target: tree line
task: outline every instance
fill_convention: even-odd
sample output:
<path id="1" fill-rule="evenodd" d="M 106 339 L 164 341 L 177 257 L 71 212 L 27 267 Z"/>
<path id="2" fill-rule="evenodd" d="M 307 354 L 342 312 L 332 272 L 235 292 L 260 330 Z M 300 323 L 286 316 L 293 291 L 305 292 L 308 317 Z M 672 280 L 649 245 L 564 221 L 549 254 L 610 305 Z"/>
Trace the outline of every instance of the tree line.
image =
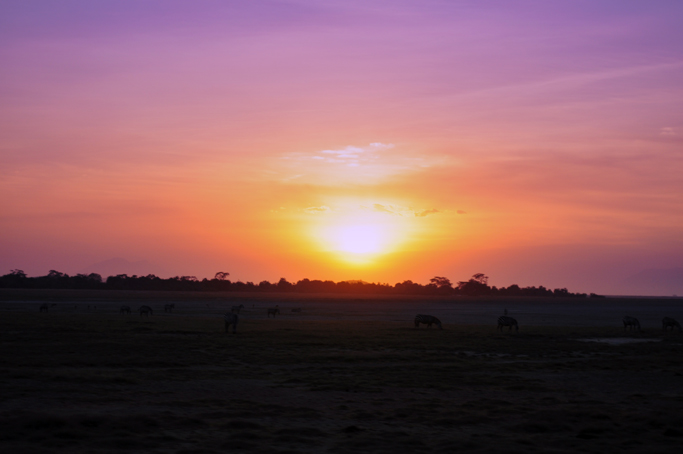
<path id="1" fill-rule="evenodd" d="M 424 285 L 407 280 L 393 285 L 382 283 L 370 283 L 358 280 L 340 282 L 304 279 L 292 283 L 283 278 L 274 284 L 265 280 L 258 283 L 228 280 L 228 272 L 217 272 L 213 279 L 198 279 L 194 276 L 177 276 L 165 279 L 151 274 L 144 276 L 121 274 L 104 278 L 97 273 L 69 275 L 52 269 L 46 276 L 29 277 L 21 270 L 16 269 L 0 277 L 0 288 L 53 289 L 141 290 L 152 291 L 236 291 L 259 292 L 324 293 L 367 293 L 384 294 L 462 296 L 528 296 L 551 297 L 599 297 L 595 294 L 571 293 L 565 288 L 550 289 L 543 286 L 521 287 L 515 284 L 505 287 L 488 286 L 488 277 L 482 273 L 475 274 L 469 280 L 452 283 L 449 278 L 437 276 Z"/>

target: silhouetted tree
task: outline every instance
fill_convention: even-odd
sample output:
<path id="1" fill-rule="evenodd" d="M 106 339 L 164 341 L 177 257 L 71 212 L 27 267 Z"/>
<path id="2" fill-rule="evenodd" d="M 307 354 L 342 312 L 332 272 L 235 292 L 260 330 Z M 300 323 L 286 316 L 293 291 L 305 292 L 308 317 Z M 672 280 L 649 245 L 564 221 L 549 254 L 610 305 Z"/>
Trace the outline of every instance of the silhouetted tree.
<path id="1" fill-rule="evenodd" d="M 554 289 L 553 291 L 553 295 L 557 297 L 564 297 L 571 296 L 566 288 L 561 288 L 563 289 Z"/>
<path id="2" fill-rule="evenodd" d="M 450 279 L 444 277 L 436 276 L 430 280 L 430 286 L 436 289 L 436 293 L 443 294 L 448 294 L 452 292 L 453 288 Z"/>
<path id="3" fill-rule="evenodd" d="M 23 270 L 14 269 L 8 274 L 0 277 L 0 287 L 5 288 L 17 288 L 28 287 L 31 283 L 27 277 Z"/>
<path id="4" fill-rule="evenodd" d="M 24 279 L 27 277 L 24 271 L 19 269 L 13 269 L 9 274 L 9 275 L 19 279 Z"/>
<path id="5" fill-rule="evenodd" d="M 452 288 L 452 284 L 449 278 L 436 276 L 435 277 L 430 279 L 430 283 L 436 285 L 437 288 L 441 289 L 446 288 L 450 289 Z"/>
<path id="6" fill-rule="evenodd" d="M 293 288 L 293 284 L 289 282 L 283 277 L 278 282 L 277 287 L 279 291 L 289 291 Z"/>
<path id="7" fill-rule="evenodd" d="M 506 288 L 506 295 L 513 296 L 519 296 L 521 292 L 521 288 L 516 284 L 513 284 Z"/>
<path id="8" fill-rule="evenodd" d="M 406 280 L 401 283 L 395 284 L 394 289 L 394 293 L 401 294 L 422 294 L 426 293 L 425 288 L 421 285 L 410 280 Z"/>
<path id="9" fill-rule="evenodd" d="M 471 280 L 473 280 L 481 284 L 486 285 L 487 285 L 489 277 L 482 273 L 477 273 L 472 276 Z"/>
<path id="10" fill-rule="evenodd" d="M 479 295 L 483 295 L 491 293 L 491 288 L 487 286 L 488 277 L 482 273 L 478 273 L 474 275 L 467 281 L 459 281 L 457 288 L 459 292 L 464 295 L 474 296 Z"/>
<path id="11" fill-rule="evenodd" d="M 265 291 L 270 291 L 277 288 L 276 285 L 270 283 L 269 281 L 265 280 L 263 281 L 261 281 L 258 285 L 259 289 Z"/>

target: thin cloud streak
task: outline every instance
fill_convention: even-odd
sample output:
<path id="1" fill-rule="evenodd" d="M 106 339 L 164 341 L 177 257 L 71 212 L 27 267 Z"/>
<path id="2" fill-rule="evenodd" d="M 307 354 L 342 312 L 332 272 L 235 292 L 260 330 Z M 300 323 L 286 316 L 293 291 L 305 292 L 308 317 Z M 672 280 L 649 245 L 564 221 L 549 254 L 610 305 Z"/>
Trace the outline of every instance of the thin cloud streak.
<path id="1" fill-rule="evenodd" d="M 271 163 L 269 174 L 277 176 L 283 182 L 295 182 L 299 184 L 330 185 L 366 185 L 379 184 L 397 175 L 423 171 L 443 160 L 442 158 L 416 157 L 409 152 L 403 150 L 395 149 L 395 145 L 373 142 L 366 146 L 356 146 L 350 145 L 340 149 L 326 149 L 310 153 L 298 152 L 290 153 L 280 157 L 277 161 Z M 302 170 L 306 173 L 296 173 L 296 179 L 287 173 L 294 171 L 301 172 Z"/>

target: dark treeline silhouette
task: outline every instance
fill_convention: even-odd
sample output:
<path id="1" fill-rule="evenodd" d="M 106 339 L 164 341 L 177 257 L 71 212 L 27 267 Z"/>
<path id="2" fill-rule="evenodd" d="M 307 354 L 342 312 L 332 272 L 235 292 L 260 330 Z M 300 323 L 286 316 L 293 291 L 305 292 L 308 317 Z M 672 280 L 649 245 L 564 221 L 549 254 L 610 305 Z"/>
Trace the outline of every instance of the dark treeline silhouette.
<path id="1" fill-rule="evenodd" d="M 218 272 L 213 279 L 198 279 L 194 276 L 180 276 L 164 279 L 151 274 L 146 276 L 130 276 L 123 274 L 108 277 L 105 281 L 98 273 L 70 275 L 52 270 L 45 276 L 29 277 L 21 270 L 13 270 L 8 274 L 0 276 L 0 288 L 53 289 L 84 289 L 166 291 L 238 291 L 261 292 L 322 293 L 369 293 L 384 294 L 462 296 L 587 297 L 586 293 L 571 293 L 566 288 L 550 290 L 544 287 L 520 287 L 516 284 L 500 288 L 488 285 L 488 277 L 481 273 L 474 274 L 468 281 L 460 281 L 454 284 L 447 278 L 438 276 L 431 279 L 429 284 L 424 285 L 407 280 L 394 285 L 379 283 L 369 283 L 362 281 L 343 281 L 339 282 L 303 279 L 293 284 L 282 277 L 277 283 L 262 281 L 257 284 L 252 282 L 230 281 L 228 272 Z M 591 292 L 590 297 L 600 297 Z"/>

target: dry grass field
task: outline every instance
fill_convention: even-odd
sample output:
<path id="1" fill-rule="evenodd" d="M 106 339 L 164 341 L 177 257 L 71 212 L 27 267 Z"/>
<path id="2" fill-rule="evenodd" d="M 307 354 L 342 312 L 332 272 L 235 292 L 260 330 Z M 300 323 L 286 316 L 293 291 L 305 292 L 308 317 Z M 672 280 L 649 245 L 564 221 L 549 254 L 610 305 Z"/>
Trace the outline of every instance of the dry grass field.
<path id="1" fill-rule="evenodd" d="M 248 453 L 540 452 L 673 452 L 683 441 L 683 334 L 663 331 L 655 321 L 666 315 L 677 317 L 678 300 L 579 301 L 462 300 L 374 297 L 330 297 L 291 295 L 225 295 L 4 291 L 0 293 L 0 444 L 6 452 L 40 453 L 53 452 Z M 221 314 L 240 301 L 245 306 L 236 335 L 225 333 Z M 505 307 L 520 321 L 520 332 L 496 332 L 495 321 Z M 444 321 L 444 330 L 412 327 L 415 313 L 433 313 Z M 620 321 L 626 310 L 642 319 L 643 332 L 626 334 Z M 148 319 L 134 312 L 140 304 L 148 304 L 156 310 Z M 267 320 L 265 308 L 279 304 L 282 315 Z M 131 305 L 131 316 L 118 313 L 121 304 Z M 176 303 L 174 313 L 163 312 L 164 302 Z M 43 301 L 51 305 L 47 313 L 37 311 Z M 302 313 L 291 313 L 292 307 L 302 307 Z"/>

